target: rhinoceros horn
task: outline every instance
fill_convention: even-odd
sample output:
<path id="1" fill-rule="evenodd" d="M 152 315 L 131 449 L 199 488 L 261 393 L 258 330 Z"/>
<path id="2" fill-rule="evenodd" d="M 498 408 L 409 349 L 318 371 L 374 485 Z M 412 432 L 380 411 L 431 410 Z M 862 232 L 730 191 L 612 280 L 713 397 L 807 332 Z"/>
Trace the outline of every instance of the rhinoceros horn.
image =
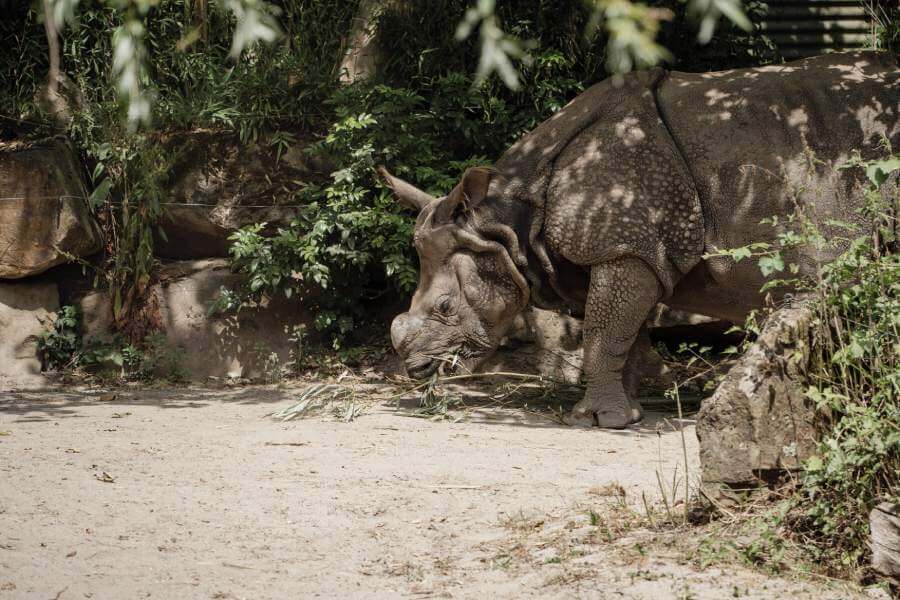
<path id="1" fill-rule="evenodd" d="M 427 206 L 438 199 L 405 181 L 392 175 L 383 167 L 379 167 L 378 172 L 385 183 L 392 191 L 396 199 L 403 205 L 421 212 Z"/>

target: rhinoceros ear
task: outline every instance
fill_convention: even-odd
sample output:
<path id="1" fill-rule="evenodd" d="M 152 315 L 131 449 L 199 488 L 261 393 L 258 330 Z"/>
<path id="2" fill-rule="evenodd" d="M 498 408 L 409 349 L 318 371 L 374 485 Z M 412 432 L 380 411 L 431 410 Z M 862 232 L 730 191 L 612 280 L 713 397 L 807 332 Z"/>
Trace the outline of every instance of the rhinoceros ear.
<path id="1" fill-rule="evenodd" d="M 427 205 L 436 200 L 434 197 L 403 180 L 393 176 L 383 167 L 378 167 L 378 173 L 383 181 L 391 190 L 395 198 L 402 204 L 410 208 L 420 211 L 424 209 Z"/>
<path id="2" fill-rule="evenodd" d="M 450 193 L 435 209 L 435 222 L 447 222 L 453 219 L 455 214 L 459 211 L 466 212 L 473 209 L 486 198 L 491 180 L 496 174 L 496 170 L 486 167 L 470 167 L 464 174 L 461 180 Z"/>

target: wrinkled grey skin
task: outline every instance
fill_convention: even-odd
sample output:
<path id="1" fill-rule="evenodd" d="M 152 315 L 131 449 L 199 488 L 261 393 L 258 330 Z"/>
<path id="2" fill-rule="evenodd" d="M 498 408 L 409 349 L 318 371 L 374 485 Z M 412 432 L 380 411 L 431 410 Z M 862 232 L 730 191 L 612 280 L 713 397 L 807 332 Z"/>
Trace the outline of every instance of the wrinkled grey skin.
<path id="1" fill-rule="evenodd" d="M 847 234 L 827 224 L 828 218 L 857 223 L 864 233 L 872 227 L 857 210 L 863 205 L 864 176 L 860 169 L 837 170 L 857 149 L 865 159 L 884 155 L 883 139 L 900 148 L 898 62 L 895 54 L 864 52 L 828 55 L 779 66 L 701 74 L 655 70 L 626 76 L 623 84 L 606 81 L 591 88 L 514 145 L 492 169 L 470 168 L 448 197 L 434 198 L 384 171 L 382 175 L 399 200 L 419 211 L 414 242 L 421 261 L 421 279 L 409 311 L 394 319 L 390 335 L 411 377 L 426 377 L 457 354 L 470 371 L 496 349 L 516 314 L 529 303 L 584 316 L 586 395 L 566 418 L 571 424 L 621 428 L 640 419 L 640 407 L 626 390 L 637 360 L 635 344 L 644 321 L 656 303 L 738 322 L 765 301 L 759 291 L 765 280 L 754 262 L 707 255 L 755 242 L 773 241 L 788 216 L 800 211 L 833 239 Z M 785 257 L 809 276 L 841 250 L 799 247 Z M 781 216 L 780 226 L 759 224 L 763 218 Z"/>

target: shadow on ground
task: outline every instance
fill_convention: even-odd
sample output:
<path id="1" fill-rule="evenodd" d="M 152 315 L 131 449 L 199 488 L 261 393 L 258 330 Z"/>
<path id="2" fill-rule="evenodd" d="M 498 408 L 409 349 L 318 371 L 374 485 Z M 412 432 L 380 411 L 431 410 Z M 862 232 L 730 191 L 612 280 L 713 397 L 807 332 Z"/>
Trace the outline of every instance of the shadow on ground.
<path id="1" fill-rule="evenodd" d="M 50 388 L 0 392 L 0 415 L 13 416 L 13 422 L 39 422 L 82 417 L 81 408 L 97 406 L 116 407 L 124 409 L 135 406 L 148 406 L 163 409 L 192 409 L 209 407 L 219 403 L 270 406 L 273 412 L 292 405 L 306 385 L 293 385 L 284 387 L 254 386 L 235 388 L 207 388 L 185 387 L 166 388 L 82 389 Z M 572 429 L 559 421 L 559 415 L 577 402 L 579 394 L 567 393 L 536 398 L 527 396 L 508 397 L 499 401 L 484 389 L 459 387 L 462 401 L 438 416 L 421 413 L 420 399 L 413 393 L 397 396 L 397 388 L 385 385 L 362 384 L 351 386 L 365 407 L 358 419 L 376 412 L 393 412 L 412 418 L 455 421 L 462 420 L 478 424 L 547 429 Z M 607 432 L 614 435 L 629 437 L 658 435 L 660 431 L 670 431 L 679 429 L 678 413 L 674 404 L 658 397 L 642 399 L 645 406 L 645 419 L 626 430 Z M 691 425 L 699 400 L 688 398 L 681 426 Z M 328 413 L 324 410 L 308 415 L 312 417 Z"/>
<path id="2" fill-rule="evenodd" d="M 78 390 L 54 389 L 55 388 L 0 392 L 0 414 L 20 416 L 15 422 L 31 422 L 80 417 L 79 409 L 88 406 L 102 405 L 111 407 L 154 406 L 163 409 L 176 409 L 199 408 L 222 402 L 249 405 L 271 405 L 290 401 L 295 390 L 260 387 L 248 387 L 232 389 L 184 388 L 150 389 L 124 389 L 108 390 L 100 389 Z"/>

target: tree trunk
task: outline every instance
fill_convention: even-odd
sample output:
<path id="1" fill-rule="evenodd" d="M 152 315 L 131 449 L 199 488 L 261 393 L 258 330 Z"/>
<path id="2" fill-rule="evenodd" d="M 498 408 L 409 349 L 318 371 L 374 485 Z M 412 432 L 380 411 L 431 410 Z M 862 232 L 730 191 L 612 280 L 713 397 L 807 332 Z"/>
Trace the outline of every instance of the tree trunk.
<path id="1" fill-rule="evenodd" d="M 60 72 L 60 55 L 58 34 L 58 30 L 50 0 L 43 0 L 44 24 L 45 31 L 48 43 L 49 57 L 48 90 L 48 96 L 52 99 L 56 99 L 58 92 L 58 84 Z"/>
<path id="2" fill-rule="evenodd" d="M 346 49 L 341 59 L 339 70 L 339 77 L 341 82 L 347 84 L 370 78 L 377 74 L 381 56 L 378 46 L 377 32 L 377 21 L 380 14 L 391 4 L 391 0 L 360 0 L 357 12 L 352 21 Z"/>

